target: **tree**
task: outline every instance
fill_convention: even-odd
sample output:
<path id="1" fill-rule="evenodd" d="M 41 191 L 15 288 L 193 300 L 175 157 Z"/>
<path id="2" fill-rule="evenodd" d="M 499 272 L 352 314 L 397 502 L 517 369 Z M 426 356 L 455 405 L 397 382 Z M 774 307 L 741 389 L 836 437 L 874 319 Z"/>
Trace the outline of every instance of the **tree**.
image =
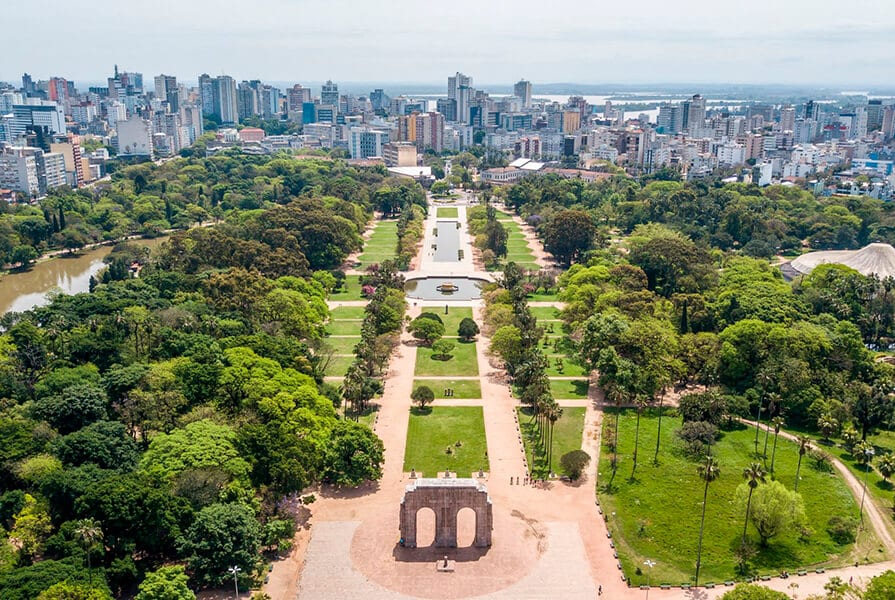
<path id="1" fill-rule="evenodd" d="M 465 341 L 471 341 L 480 331 L 478 326 L 472 318 L 466 317 L 461 320 L 458 329 L 458 335 Z"/>
<path id="2" fill-rule="evenodd" d="M 704 493 L 702 509 L 701 522 L 697 552 L 695 580 L 695 586 L 698 586 L 699 574 L 701 563 L 701 556 L 706 512 L 708 488 L 710 483 L 720 476 L 720 469 L 715 459 L 711 456 L 707 456 L 704 462 L 698 466 L 698 473 L 700 477 L 704 482 Z"/>
<path id="3" fill-rule="evenodd" d="M 254 570 L 260 548 L 260 527 L 252 510 L 243 504 L 214 504 L 201 510 L 193 523 L 186 531 L 180 547 L 181 553 L 187 558 L 190 570 L 194 573 L 195 580 L 202 586 L 220 586 L 229 582 L 230 577 L 227 569 L 233 566 L 240 567 L 243 579 L 248 578 Z"/>
<path id="4" fill-rule="evenodd" d="M 176 429 L 169 434 L 160 434 L 155 436 L 140 461 L 141 467 L 149 471 L 172 477 L 185 470 L 212 467 L 220 468 L 234 477 L 244 476 L 249 472 L 249 467 L 236 448 L 236 433 L 230 426 L 217 424 L 208 418 L 188 424 L 182 428 Z"/>
<path id="5" fill-rule="evenodd" d="M 766 482 L 766 474 L 761 464 L 754 462 L 743 471 L 743 476 L 746 481 L 748 489 L 748 496 L 745 508 L 745 517 L 742 538 L 742 544 L 746 544 L 746 534 L 750 516 L 752 497 L 755 490 L 760 484 Z"/>
<path id="6" fill-rule="evenodd" d="M 521 332 L 515 325 L 503 325 L 492 335 L 489 349 L 492 354 L 495 354 L 503 360 L 512 374 L 515 367 L 520 363 L 523 353 Z"/>
<path id="7" fill-rule="evenodd" d="M 72 582 L 67 580 L 55 584 L 43 591 L 37 596 L 37 600 L 112 600 L 112 596 L 107 589 L 100 587 L 95 587 L 89 584 Z"/>
<path id="8" fill-rule="evenodd" d="M 324 464 L 322 476 L 325 481 L 338 485 L 356 486 L 368 481 L 378 480 L 382 475 L 382 469 L 384 446 L 381 440 L 369 427 L 348 420 L 339 420 L 333 428 L 324 455 Z"/>
<path id="9" fill-rule="evenodd" d="M 885 481 L 887 481 L 895 472 L 895 455 L 888 453 L 880 457 L 877 463 L 877 468 Z"/>
<path id="10" fill-rule="evenodd" d="M 104 420 L 107 416 L 107 407 L 108 400 L 104 390 L 95 384 L 77 384 L 65 389 L 62 393 L 38 399 L 34 406 L 33 411 L 35 417 L 46 421 L 61 433 L 70 433 L 96 421 Z"/>
<path id="11" fill-rule="evenodd" d="M 421 410 L 427 405 L 434 401 L 435 397 L 434 391 L 430 387 L 422 385 L 424 386 L 419 386 L 412 392 L 411 397 L 416 403 Z"/>
<path id="12" fill-rule="evenodd" d="M 408 327 L 408 331 L 417 339 L 430 346 L 445 334 L 445 328 L 442 322 L 429 318 L 420 316 L 413 320 Z"/>
<path id="13" fill-rule="evenodd" d="M 797 491 L 799 482 L 799 478 L 801 463 L 804 456 L 807 452 L 811 450 L 810 438 L 800 435 L 797 438 L 799 456 L 797 464 L 797 469 L 795 479 L 794 490 Z"/>
<path id="14" fill-rule="evenodd" d="M 38 253 L 33 246 L 27 245 L 19 245 L 14 248 L 9 257 L 9 262 L 20 267 L 22 269 L 29 267 L 33 261 L 34 261 L 39 257 Z"/>
<path id="15" fill-rule="evenodd" d="M 87 463 L 92 463 L 104 469 L 114 469 L 122 472 L 132 470 L 136 465 L 139 458 L 139 449 L 137 443 L 128 435 L 125 425 L 116 421 L 99 421 L 56 440 L 53 445 L 57 456 L 67 465 L 76 466 Z"/>
<path id="16" fill-rule="evenodd" d="M 818 418 L 817 424 L 818 428 L 826 442 L 830 442 L 831 436 L 835 434 L 839 429 L 839 423 L 837 419 L 828 413 L 825 413 Z"/>
<path id="17" fill-rule="evenodd" d="M 558 261 L 567 266 L 595 247 L 597 230 L 589 214 L 579 210 L 563 210 L 555 215 L 544 227 L 544 241 L 545 249 L 554 255 Z"/>
<path id="18" fill-rule="evenodd" d="M 895 597 L 895 571 L 887 570 L 887 571 L 871 579 L 864 593 L 863 600 L 887 600 Z"/>
<path id="19" fill-rule="evenodd" d="M 440 339 L 432 344 L 433 358 L 436 357 L 441 360 L 449 360 L 455 347 L 455 343 L 453 341 L 445 339 Z"/>
<path id="20" fill-rule="evenodd" d="M 508 233 L 503 224 L 496 220 L 489 220 L 485 228 L 485 249 L 493 252 L 496 257 L 507 256 L 507 251 Z"/>
<path id="21" fill-rule="evenodd" d="M 103 533 L 99 523 L 93 519 L 82 519 L 77 521 L 75 531 L 78 540 L 84 549 L 86 555 L 88 571 L 91 571 L 91 554 L 95 547 L 103 541 Z"/>
<path id="22" fill-rule="evenodd" d="M 187 586 L 188 578 L 182 565 L 162 567 L 155 571 L 149 572 L 139 586 L 139 591 L 134 600 L 195 600 L 196 596 Z"/>
<path id="23" fill-rule="evenodd" d="M 721 596 L 720 600 L 789 600 L 787 594 L 754 584 L 741 583 Z"/>
<path id="24" fill-rule="evenodd" d="M 737 490 L 737 497 L 740 505 L 747 505 L 747 513 L 760 538 L 761 545 L 766 546 L 769 540 L 794 526 L 800 526 L 804 521 L 805 516 L 802 498 L 797 492 L 788 490 L 778 481 L 772 481 L 754 489 L 745 484 L 741 484 Z"/>
<path id="25" fill-rule="evenodd" d="M 563 469 L 569 476 L 573 480 L 577 480 L 581 475 L 584 469 L 589 463 L 591 459 L 590 455 L 586 452 L 582 450 L 574 450 L 563 455 L 559 461 Z"/>

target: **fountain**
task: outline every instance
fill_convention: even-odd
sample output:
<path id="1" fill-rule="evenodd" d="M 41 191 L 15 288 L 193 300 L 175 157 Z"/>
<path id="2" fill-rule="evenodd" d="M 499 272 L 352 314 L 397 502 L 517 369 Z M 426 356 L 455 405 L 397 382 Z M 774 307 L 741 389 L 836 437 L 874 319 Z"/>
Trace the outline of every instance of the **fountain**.
<path id="1" fill-rule="evenodd" d="M 446 281 L 439 285 L 435 289 L 445 295 L 452 294 L 459 291 L 459 287 L 450 281 Z"/>
<path id="2" fill-rule="evenodd" d="M 462 276 L 458 277 L 454 276 L 449 281 L 443 277 L 430 276 L 406 280 L 405 287 L 408 297 L 426 300 L 469 300 L 481 298 L 481 288 L 487 281 L 483 279 Z"/>

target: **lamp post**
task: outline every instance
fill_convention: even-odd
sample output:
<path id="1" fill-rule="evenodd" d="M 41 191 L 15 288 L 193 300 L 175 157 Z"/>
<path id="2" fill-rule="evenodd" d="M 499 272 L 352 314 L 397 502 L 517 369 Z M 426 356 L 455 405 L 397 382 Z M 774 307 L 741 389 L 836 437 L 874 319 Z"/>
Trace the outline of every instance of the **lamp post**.
<path id="1" fill-rule="evenodd" d="M 862 528 L 864 524 L 863 511 L 863 507 L 866 493 L 868 474 L 871 469 L 871 460 L 875 453 L 873 446 L 869 446 L 863 450 L 866 458 L 865 475 L 862 490 L 862 494 L 860 506 L 860 521 Z"/>
<path id="2" fill-rule="evenodd" d="M 233 575 L 234 581 L 235 596 L 238 600 L 239 596 L 238 586 L 238 582 L 237 575 L 241 572 L 241 568 L 237 566 L 233 566 L 228 568 L 228 572 Z"/>
<path id="3" fill-rule="evenodd" d="M 647 578 L 646 600 L 648 600 L 649 594 L 649 590 L 651 586 L 651 570 L 656 564 L 656 562 L 651 560 L 646 560 L 643 564 L 648 567 Z"/>

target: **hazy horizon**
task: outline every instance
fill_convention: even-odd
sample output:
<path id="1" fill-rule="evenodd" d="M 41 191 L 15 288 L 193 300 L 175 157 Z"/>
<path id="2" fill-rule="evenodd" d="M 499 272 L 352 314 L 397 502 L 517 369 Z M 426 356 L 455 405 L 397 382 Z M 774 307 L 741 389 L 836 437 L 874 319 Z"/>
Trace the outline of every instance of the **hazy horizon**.
<path id="1" fill-rule="evenodd" d="M 622 12 L 597 3 L 547 9 L 532 0 L 493 0 L 485 7 L 473 0 L 423 6 L 402 0 L 383 5 L 355 0 L 333 0 L 325 5 L 301 0 L 256 0 L 250 5 L 232 0 L 157 0 L 151 4 L 105 0 L 82 6 L 59 0 L 32 0 L 9 5 L 5 10 L 7 52 L 0 55 L 0 80 L 17 81 L 26 70 L 37 80 L 59 75 L 75 81 L 96 81 L 112 71 L 112 65 L 150 77 L 165 72 L 188 82 L 204 72 L 275 81 L 326 81 L 439 84 L 457 70 L 474 77 L 476 85 L 502 80 L 504 86 L 524 77 L 534 83 L 611 82 L 628 85 L 731 84 L 818 86 L 844 89 L 882 87 L 895 53 L 895 12 L 885 0 L 855 0 L 846 7 L 830 0 L 756 0 L 745 7 L 699 0 L 671 11 L 663 0 L 644 0 Z"/>

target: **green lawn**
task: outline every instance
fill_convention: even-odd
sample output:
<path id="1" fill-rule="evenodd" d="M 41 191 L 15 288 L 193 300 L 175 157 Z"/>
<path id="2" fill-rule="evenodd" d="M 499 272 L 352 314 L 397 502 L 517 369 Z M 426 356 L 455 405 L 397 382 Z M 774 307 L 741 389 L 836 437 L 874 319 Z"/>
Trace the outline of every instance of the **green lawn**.
<path id="1" fill-rule="evenodd" d="M 586 376 L 588 372 L 586 368 L 572 362 L 567 356 L 558 354 L 552 354 L 547 356 L 549 363 L 547 371 L 547 376 Z M 561 358 L 563 367 L 562 371 L 559 370 L 556 360 Z"/>
<path id="2" fill-rule="evenodd" d="M 551 379 L 550 384 L 551 392 L 554 398 L 563 399 L 582 399 L 587 398 L 588 381 L 584 379 L 565 380 Z"/>
<path id="3" fill-rule="evenodd" d="M 324 343 L 328 346 L 332 348 L 335 354 L 354 354 L 354 347 L 359 343 L 361 338 L 359 337 L 328 337 L 324 339 Z"/>
<path id="4" fill-rule="evenodd" d="M 372 264 L 379 263 L 387 259 L 395 257 L 397 244 L 397 221 L 390 220 L 388 221 L 378 221 L 372 234 L 365 244 L 363 252 L 359 257 L 361 264 L 359 268 L 363 269 Z"/>
<path id="5" fill-rule="evenodd" d="M 325 372 L 325 376 L 337 376 L 342 377 L 346 374 L 349 367 L 354 360 L 355 356 L 351 355 L 349 356 L 337 356 L 333 357 Z"/>
<path id="6" fill-rule="evenodd" d="M 584 424 L 585 407 L 564 407 L 562 417 L 556 421 L 553 431 L 553 471 L 557 474 L 566 474 L 560 464 L 560 459 L 565 453 L 580 449 Z M 519 407 L 517 411 L 528 463 L 533 478 L 547 478 L 549 474 L 546 451 L 538 436 L 537 425 L 533 419 L 530 409 L 525 407 Z"/>
<path id="7" fill-rule="evenodd" d="M 360 320 L 338 320 L 327 323 L 325 330 L 330 335 L 345 335 L 360 336 L 362 321 Z"/>
<path id="8" fill-rule="evenodd" d="M 330 313 L 331 320 L 348 319 L 363 319 L 365 315 L 365 306 L 342 306 L 331 310 Z"/>
<path id="9" fill-rule="evenodd" d="M 467 477 L 481 469 L 489 471 L 483 415 L 482 407 L 430 407 L 421 411 L 411 408 L 404 461 L 404 472 L 414 469 L 428 477 L 436 477 L 437 472 L 448 469 L 457 473 L 459 477 Z M 449 446 L 451 450 L 450 455 L 445 451 Z M 456 447 L 458 441 L 462 444 Z"/>
<path id="10" fill-rule="evenodd" d="M 680 584 L 691 580 L 695 561 L 703 488 L 697 472 L 697 463 L 684 454 L 675 434 L 681 423 L 679 418 L 667 416 L 662 421 L 662 442 L 658 466 L 652 460 L 656 445 L 657 417 L 649 410 L 641 417 L 639 462 L 635 478 L 631 479 L 635 433 L 636 411 L 622 411 L 619 432 L 619 457 L 617 475 L 611 478 L 611 452 L 605 445 L 601 452 L 598 487 L 601 503 L 627 576 L 635 586 L 645 583 L 647 577 L 637 575 L 634 569 L 648 559 L 656 561 L 651 582 Z M 802 462 L 799 490 L 804 500 L 811 537 L 801 538 L 795 530 L 775 538 L 752 559 L 756 573 L 777 573 L 783 569 L 793 572 L 821 565 L 831 566 L 852 563 L 857 559 L 880 560 L 879 544 L 868 531 L 859 534 L 864 550 L 856 557 L 848 545 L 842 546 L 833 541 L 826 531 L 827 521 L 833 515 L 857 517 L 858 507 L 844 482 L 834 474 L 817 471 L 807 459 Z M 736 488 L 743 482 L 742 471 L 753 459 L 754 429 L 725 431 L 713 450 L 722 475 L 710 484 L 703 547 L 701 582 L 735 579 L 735 558 L 733 553 L 742 533 L 744 514 L 735 499 Z M 792 488 L 798 457 L 797 445 L 780 437 L 776 455 L 776 476 L 788 487 Z M 608 410 L 604 422 L 604 435 L 614 427 L 614 413 Z M 757 541 L 757 535 L 750 526 L 749 536 Z"/>
<path id="11" fill-rule="evenodd" d="M 424 385 L 430 387 L 435 394 L 436 399 L 446 398 L 444 392 L 446 387 L 453 389 L 454 393 L 450 398 L 463 399 L 478 399 L 482 398 L 481 386 L 479 380 L 423 379 L 415 379 L 413 385 L 414 389 Z"/>
<path id="12" fill-rule="evenodd" d="M 345 279 L 341 288 L 338 292 L 334 292 L 329 295 L 327 299 L 334 301 L 356 301 L 365 299 L 361 295 L 361 286 L 355 277 L 349 277 Z"/>
<path id="13" fill-rule="evenodd" d="M 444 314 L 444 309 L 434 308 L 427 308 L 427 311 L 436 313 L 442 321 L 445 327 L 445 336 L 452 337 L 458 335 L 458 329 L 460 321 L 465 318 L 472 318 L 473 314 L 472 309 L 468 307 L 455 307 L 449 308 L 448 314 Z"/>
<path id="14" fill-rule="evenodd" d="M 445 218 L 445 219 L 458 217 L 458 209 L 455 207 L 438 207 L 437 209 L 436 218 Z"/>
<path id="15" fill-rule="evenodd" d="M 539 292 L 537 293 L 528 294 L 527 298 L 529 302 L 558 302 L 558 297 L 556 292 L 548 293 Z"/>
<path id="16" fill-rule="evenodd" d="M 547 306 L 549 307 L 530 307 L 530 310 L 535 317 L 541 322 L 546 321 L 556 321 L 560 320 L 560 310 L 556 308 Z M 545 325 L 547 323 L 539 323 Z"/>
<path id="17" fill-rule="evenodd" d="M 451 359 L 447 360 L 434 359 L 432 349 L 422 346 L 417 349 L 415 376 L 473 376 L 478 375 L 476 348 L 475 342 L 464 343 L 457 340 Z"/>

